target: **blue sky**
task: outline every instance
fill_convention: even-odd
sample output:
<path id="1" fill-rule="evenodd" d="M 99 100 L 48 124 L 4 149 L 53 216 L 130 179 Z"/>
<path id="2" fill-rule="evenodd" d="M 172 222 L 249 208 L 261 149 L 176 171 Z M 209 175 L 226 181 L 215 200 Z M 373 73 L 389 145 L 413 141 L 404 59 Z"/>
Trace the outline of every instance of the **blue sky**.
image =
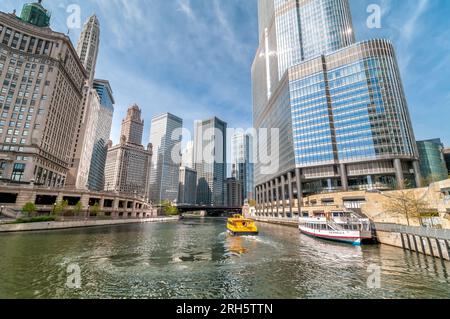
<path id="1" fill-rule="evenodd" d="M 110 80 L 116 100 L 112 137 L 115 142 L 119 140 L 120 123 L 128 106 L 135 102 L 141 106 L 146 122 L 144 144 L 148 142 L 152 116 L 165 112 L 170 112 L 184 119 L 186 128 L 192 129 L 193 121 L 215 115 L 228 122 L 230 127 L 245 128 L 252 126 L 252 116 L 250 68 L 257 45 L 257 0 L 252 0 L 44 0 L 44 4 L 52 13 L 52 29 L 67 33 L 66 19 L 70 15 L 66 11 L 69 4 L 80 4 L 83 23 L 94 11 L 99 17 L 101 25 L 101 47 L 98 61 L 96 77 Z M 358 40 L 379 37 L 391 39 L 397 50 L 401 71 L 417 139 L 440 137 L 450 147 L 450 131 L 448 123 L 450 118 L 450 18 L 450 0 L 350 0 L 355 27 Z M 380 5 L 383 11 L 382 29 L 367 29 L 367 6 L 372 3 Z M 15 8 L 19 11 L 26 0 L 1 0 L 0 7 L 2 11 L 11 12 Z M 81 29 L 72 29 L 69 34 L 75 44 Z"/>

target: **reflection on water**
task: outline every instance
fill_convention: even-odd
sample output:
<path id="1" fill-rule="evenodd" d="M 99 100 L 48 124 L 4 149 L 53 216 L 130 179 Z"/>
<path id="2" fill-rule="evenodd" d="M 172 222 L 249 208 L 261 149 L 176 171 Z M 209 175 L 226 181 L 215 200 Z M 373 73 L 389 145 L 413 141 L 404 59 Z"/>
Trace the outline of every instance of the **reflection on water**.
<path id="1" fill-rule="evenodd" d="M 302 235 L 294 228 L 269 225 L 259 225 L 261 235 L 256 237 L 231 237 L 225 231 L 225 221 L 221 219 L 187 219 L 178 223 L 133 225 L 43 233 L 31 233 L 0 235 L 0 297 L 13 298 L 25 297 L 30 298 L 359 298 L 423 298 L 450 297 L 449 263 L 388 246 L 369 246 L 357 247 L 318 240 Z M 65 287 L 67 276 L 66 269 L 69 264 L 78 264 L 82 272 L 82 289 L 72 290 Z M 367 289 L 368 268 L 371 264 L 381 266 L 381 289 Z"/>

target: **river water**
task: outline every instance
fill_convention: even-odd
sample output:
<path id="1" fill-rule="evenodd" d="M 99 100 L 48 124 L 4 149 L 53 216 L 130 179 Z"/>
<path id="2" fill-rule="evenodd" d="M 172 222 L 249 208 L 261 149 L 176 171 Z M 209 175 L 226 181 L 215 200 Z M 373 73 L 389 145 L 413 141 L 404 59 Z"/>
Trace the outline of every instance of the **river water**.
<path id="1" fill-rule="evenodd" d="M 225 231 L 225 219 L 210 219 L 206 218 L 156 224 L 138 224 L 108 227 L 45 232 L 6 234 L 0 235 L 0 298 L 450 298 L 450 263 L 383 245 L 357 247 L 318 240 L 300 234 L 297 229 L 288 227 L 260 224 L 260 237 L 229 237 Z M 68 271 L 79 268 L 81 272 L 79 289 L 67 287 Z"/>

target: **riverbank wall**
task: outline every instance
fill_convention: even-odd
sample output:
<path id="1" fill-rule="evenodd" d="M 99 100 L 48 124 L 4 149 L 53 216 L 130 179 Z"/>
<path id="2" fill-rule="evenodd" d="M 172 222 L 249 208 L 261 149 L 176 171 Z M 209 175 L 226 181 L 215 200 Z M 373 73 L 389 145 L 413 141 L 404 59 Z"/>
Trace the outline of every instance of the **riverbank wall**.
<path id="1" fill-rule="evenodd" d="M 389 224 L 375 223 L 377 238 L 380 243 L 401 248 L 405 250 L 438 258 L 444 260 L 450 261 L 450 230 L 446 229 L 439 229 L 419 227 L 415 227 L 393 224 Z"/>
<path id="2" fill-rule="evenodd" d="M 298 220 L 293 218 L 275 218 L 267 217 L 251 216 L 247 216 L 250 218 L 258 222 L 268 223 L 273 224 L 286 226 L 298 228 Z"/>
<path id="3" fill-rule="evenodd" d="M 66 229 L 79 228 L 121 225 L 125 224 L 148 223 L 178 221 L 180 217 L 153 217 L 155 218 L 133 219 L 102 220 L 84 220 L 70 221 L 48 222 L 31 223 L 13 224 L 0 224 L 0 233 L 20 232 L 35 231 L 46 231 Z"/>
<path id="4" fill-rule="evenodd" d="M 377 241 L 382 244 L 401 248 L 405 250 L 438 258 L 444 260 L 450 261 L 450 230 L 419 227 L 414 227 L 392 224 L 375 223 L 374 225 L 376 230 Z M 272 218 L 251 216 L 251 218 L 259 222 L 294 227 L 298 227 L 298 222 L 296 219 L 288 218 Z"/>

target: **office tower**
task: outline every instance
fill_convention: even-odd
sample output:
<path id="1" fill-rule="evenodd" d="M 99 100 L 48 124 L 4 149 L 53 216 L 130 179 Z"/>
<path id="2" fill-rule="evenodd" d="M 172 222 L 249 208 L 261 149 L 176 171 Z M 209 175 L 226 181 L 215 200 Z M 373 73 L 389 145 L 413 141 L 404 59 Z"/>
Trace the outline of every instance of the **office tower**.
<path id="1" fill-rule="evenodd" d="M 421 182 L 417 148 L 393 45 L 387 40 L 371 40 L 355 43 L 348 0 L 313 0 L 307 1 L 285 0 L 259 0 L 259 35 L 260 43 L 252 68 L 254 125 L 256 129 L 266 128 L 279 130 L 280 141 L 258 140 L 258 153 L 264 152 L 272 146 L 277 146 L 280 154 L 277 171 L 263 174 L 261 169 L 266 165 L 257 160 L 255 167 L 255 181 L 259 213 L 289 215 L 298 212 L 297 207 L 301 205 L 303 195 L 323 192 L 355 190 L 405 188 L 405 179 L 409 184 L 419 186 Z"/>
<path id="2" fill-rule="evenodd" d="M 194 165 L 197 172 L 197 204 L 204 205 L 211 205 L 220 206 L 224 204 L 225 194 L 226 162 L 226 138 L 227 124 L 216 117 L 202 121 L 196 121 L 194 129 Z"/>
<path id="3" fill-rule="evenodd" d="M 125 119 L 123 119 L 121 127 L 121 137 L 126 137 L 126 142 L 132 144 L 141 145 L 142 141 L 144 125 L 144 121 L 141 118 L 141 111 L 138 106 L 134 103 L 127 111 L 127 115 Z"/>
<path id="4" fill-rule="evenodd" d="M 114 191 L 144 197 L 148 200 L 149 196 L 149 184 L 152 155 L 152 147 L 149 143 L 146 150 L 141 144 L 144 122 L 141 118 L 141 111 L 135 103 L 128 109 L 127 116 L 122 123 L 122 132 L 128 135 L 122 135 L 119 145 L 113 146 L 111 142 L 108 143 L 108 150 L 105 168 L 105 191 Z"/>
<path id="5" fill-rule="evenodd" d="M 254 180 L 253 177 L 253 150 L 252 137 L 248 134 L 238 133 L 232 136 L 232 174 L 236 179 L 242 183 L 242 199 L 253 199 Z"/>
<path id="6" fill-rule="evenodd" d="M 446 148 L 445 150 L 444 148 L 444 157 L 445 159 L 448 172 L 449 177 L 450 175 L 450 148 Z"/>
<path id="7" fill-rule="evenodd" d="M 181 131 L 183 123 L 182 119 L 175 116 L 169 113 L 166 113 L 155 117 L 152 120 L 150 141 L 153 147 L 153 151 L 152 168 L 150 178 L 150 182 L 151 194 L 150 198 L 152 202 L 158 204 L 164 201 L 176 202 L 178 198 L 179 180 L 179 170 L 181 163 Z"/>
<path id="8" fill-rule="evenodd" d="M 225 183 L 226 185 L 226 196 L 225 205 L 228 207 L 239 207 L 243 206 L 244 202 L 243 193 L 243 185 L 242 181 L 235 179 L 237 178 L 231 177 L 233 178 L 228 178 Z"/>
<path id="9" fill-rule="evenodd" d="M 430 183 L 444 180 L 448 178 L 448 172 L 445 160 L 444 153 L 444 146 L 440 139 L 430 139 L 432 140 L 418 141 L 417 144 L 419 153 L 421 174 L 427 183 Z"/>
<path id="10" fill-rule="evenodd" d="M 183 167 L 187 167 L 193 169 L 194 167 L 194 142 L 192 141 L 188 141 L 185 148 L 182 153 L 182 165 Z"/>
<path id="11" fill-rule="evenodd" d="M 79 113 L 83 97 L 83 85 L 87 75 L 69 38 L 64 34 L 52 31 L 49 25 L 50 15 L 40 3 L 25 4 L 20 19 L 14 14 L 0 13 L 0 175 L 2 180 L 23 183 L 34 183 L 51 187 L 65 187 L 71 157 L 72 141 L 77 130 Z"/>
<path id="12" fill-rule="evenodd" d="M 179 178 L 178 204 L 191 205 L 196 205 L 197 185 L 197 172 L 191 168 L 185 167 L 180 167 Z"/>
<path id="13" fill-rule="evenodd" d="M 79 124 L 76 130 L 77 133 L 74 137 L 72 143 L 73 147 L 71 163 L 66 185 L 68 188 L 89 190 L 88 180 L 95 141 L 95 134 L 97 125 L 99 120 L 100 104 L 100 99 L 97 92 L 87 85 L 85 85 L 83 89 L 83 99 L 82 104 L 84 107 L 80 109 L 79 116 Z"/>
<path id="14" fill-rule="evenodd" d="M 88 183 L 88 189 L 96 191 L 100 191 L 104 189 L 104 175 L 108 146 L 107 146 L 111 132 L 114 109 L 114 103 L 115 103 L 112 90 L 108 81 L 105 80 L 95 79 L 93 85 L 93 86 L 100 98 L 100 108 L 98 114 L 98 120 L 95 129 L 94 142 L 92 155 L 89 172 Z"/>
<path id="15" fill-rule="evenodd" d="M 90 85 L 92 85 L 94 78 L 97 59 L 99 50 L 100 38 L 100 26 L 99 21 L 96 15 L 92 15 L 84 25 L 77 46 L 77 52 L 79 57 L 87 72 Z"/>
<path id="16" fill-rule="evenodd" d="M 83 91 L 84 93 L 83 106 L 80 110 L 79 119 L 79 124 L 77 133 L 72 143 L 73 147 L 73 156 L 70 170 L 66 186 L 77 189 L 90 189 L 89 181 L 90 171 L 96 140 L 96 133 L 98 126 L 103 125 L 100 118 L 101 104 L 99 93 L 93 87 L 93 82 L 96 64 L 99 48 L 99 38 L 100 32 L 98 18 L 93 14 L 85 24 L 78 42 L 77 50 L 80 60 L 88 73 L 89 78 L 85 83 Z"/>

